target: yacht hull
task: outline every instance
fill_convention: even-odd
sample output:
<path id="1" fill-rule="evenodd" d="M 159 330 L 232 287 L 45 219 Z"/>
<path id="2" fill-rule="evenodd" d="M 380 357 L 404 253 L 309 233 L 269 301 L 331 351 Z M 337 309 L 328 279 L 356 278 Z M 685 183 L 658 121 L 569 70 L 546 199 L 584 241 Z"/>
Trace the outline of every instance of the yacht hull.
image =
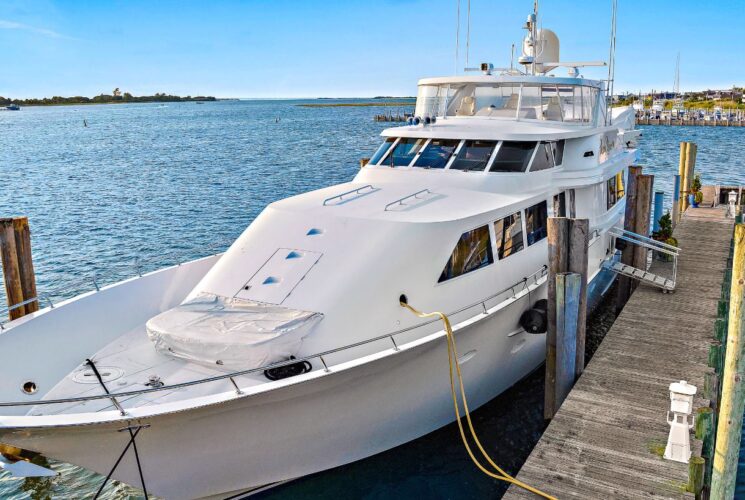
<path id="1" fill-rule="evenodd" d="M 318 472 L 367 457 L 424 435 L 454 420 L 449 384 L 446 346 L 444 336 L 401 350 L 357 366 L 335 369 L 314 379 L 213 405 L 144 419 L 74 426 L 2 429 L 0 439 L 4 443 L 42 453 L 48 457 L 77 464 L 107 475 L 130 440 L 126 426 L 144 426 L 135 439 L 148 492 L 171 499 L 194 498 L 217 495 Z M 545 282 L 536 292 L 460 330 L 456 334 L 469 406 L 474 409 L 498 395 L 541 364 L 544 357 L 545 335 L 531 335 L 518 328 L 510 332 L 504 325 L 515 325 L 529 301 L 545 296 Z M 136 487 L 141 484 L 134 453 L 130 450 L 111 476 Z"/>

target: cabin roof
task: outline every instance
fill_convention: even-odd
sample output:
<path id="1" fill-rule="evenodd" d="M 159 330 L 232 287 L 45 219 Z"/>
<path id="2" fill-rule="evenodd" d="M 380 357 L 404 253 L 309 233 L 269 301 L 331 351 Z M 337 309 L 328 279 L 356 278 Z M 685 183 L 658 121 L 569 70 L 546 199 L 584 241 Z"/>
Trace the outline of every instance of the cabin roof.
<path id="1" fill-rule="evenodd" d="M 502 82 L 507 83 L 552 84 L 557 85 L 578 85 L 595 87 L 601 89 L 605 88 L 603 81 L 582 78 L 566 77 L 560 77 L 540 75 L 479 75 L 474 74 L 470 75 L 464 75 L 441 77 L 433 77 L 420 79 L 418 85 L 460 84 L 477 83 L 477 84 L 498 83 Z"/>
<path id="2" fill-rule="evenodd" d="M 357 218 L 394 222 L 433 223 L 465 219 L 480 214 L 504 208 L 505 214 L 512 213 L 514 205 L 538 197 L 545 197 L 545 190 L 517 192 L 512 194 L 486 192 L 445 186 L 444 179 L 434 182 L 430 179 L 422 179 L 422 183 L 382 183 L 375 186 L 373 191 L 366 190 L 359 195 L 350 195 L 341 200 L 333 200 L 324 205 L 325 200 L 345 192 L 364 186 L 360 183 L 346 183 L 280 200 L 270 205 L 272 209 L 295 212 L 306 216 L 323 218 L 328 217 Z M 463 172 L 448 172 L 441 171 L 434 173 L 440 176 L 454 175 L 464 175 Z M 413 194 L 423 191 L 429 191 L 414 197 Z"/>
<path id="3" fill-rule="evenodd" d="M 384 137 L 405 137 L 451 139 L 504 140 L 526 141 L 570 139 L 592 135 L 599 132 L 604 126 L 594 127 L 584 124 L 574 124 L 550 121 L 524 120 L 477 117 L 453 117 L 439 118 L 435 124 L 427 125 L 407 125 L 385 129 L 380 133 Z"/>

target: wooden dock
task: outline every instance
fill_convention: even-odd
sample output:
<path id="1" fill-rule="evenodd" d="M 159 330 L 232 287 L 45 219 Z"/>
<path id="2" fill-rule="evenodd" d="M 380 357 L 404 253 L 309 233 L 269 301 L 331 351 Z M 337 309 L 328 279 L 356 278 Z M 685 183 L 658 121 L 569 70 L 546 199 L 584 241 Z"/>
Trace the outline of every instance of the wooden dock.
<path id="1" fill-rule="evenodd" d="M 686 491 L 689 474 L 689 465 L 661 459 L 670 430 L 666 418 L 670 405 L 668 386 L 672 382 L 686 380 L 699 388 L 693 409 L 710 406 L 703 396 L 705 374 L 712 371 L 708 366 L 709 347 L 712 341 L 724 274 L 730 249 L 734 220 L 725 218 L 724 207 L 688 209 L 674 231 L 681 249 L 676 292 L 670 295 L 643 285 L 638 286 L 583 373 L 518 474 L 517 479 L 561 499 L 570 498 L 696 498 Z M 533 495 L 512 485 L 503 498 L 510 499 L 534 499 Z M 701 441 L 693 441 L 694 450 L 701 447 Z"/>
<path id="2" fill-rule="evenodd" d="M 649 117 L 636 117 L 636 125 L 680 126 L 696 126 L 719 127 L 745 127 L 745 121 L 739 120 L 714 120 L 692 119 L 651 118 Z"/>

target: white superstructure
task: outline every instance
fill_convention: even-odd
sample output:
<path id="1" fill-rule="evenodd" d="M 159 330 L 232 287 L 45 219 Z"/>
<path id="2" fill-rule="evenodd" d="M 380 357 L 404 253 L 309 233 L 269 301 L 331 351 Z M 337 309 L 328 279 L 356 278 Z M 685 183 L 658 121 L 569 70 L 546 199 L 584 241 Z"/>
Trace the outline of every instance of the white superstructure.
<path id="1" fill-rule="evenodd" d="M 626 169 L 635 160 L 633 108 L 608 110 L 604 83 L 579 77 L 552 77 L 544 72 L 563 65 L 576 69 L 584 64 L 535 59 L 530 49 L 557 38 L 533 29 L 523 55 L 526 74 L 496 75 L 486 64 L 484 74 L 421 79 L 413 123 L 383 131 L 383 144 L 352 181 L 271 203 L 223 255 L 206 258 L 119 283 L 9 323 L 0 335 L 0 351 L 7 353 L 0 371 L 0 443 L 83 466 L 118 479 L 169 499 L 217 496 L 330 468 L 383 451 L 453 422 L 444 333 L 440 323 L 420 320 L 398 304 L 403 295 L 416 308 L 449 312 L 455 330 L 468 397 L 473 408 L 488 401 L 539 366 L 544 359 L 545 329 L 531 335 L 521 325 L 521 316 L 546 297 L 547 216 L 566 216 L 590 219 L 590 301 L 604 289 L 602 263 L 615 254 L 609 229 L 622 223 Z M 140 464 L 130 454 L 114 469 L 115 461 L 134 436 Z M 266 371 L 266 366 L 292 363 L 292 374 Z"/>

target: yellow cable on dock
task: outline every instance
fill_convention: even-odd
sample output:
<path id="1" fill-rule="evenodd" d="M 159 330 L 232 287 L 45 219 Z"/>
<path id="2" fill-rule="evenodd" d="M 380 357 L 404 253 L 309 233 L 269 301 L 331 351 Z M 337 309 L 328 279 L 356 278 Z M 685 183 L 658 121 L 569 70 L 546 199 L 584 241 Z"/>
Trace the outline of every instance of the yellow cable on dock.
<path id="1" fill-rule="evenodd" d="M 405 302 L 401 301 L 400 305 L 421 318 L 440 317 L 445 327 L 447 341 L 451 392 L 458 426 L 463 443 L 473 463 L 484 473 L 493 478 L 513 484 L 548 500 L 558 500 L 554 497 L 518 480 L 507 473 L 494 462 L 481 444 L 474 429 L 470 416 L 460 366 L 457 357 L 457 350 L 451 325 L 447 316 L 441 312 L 422 313 Z M 462 423 L 453 373 L 453 365 L 456 370 L 464 411 L 471 437 L 485 459 L 498 473 L 492 472 L 482 465 L 473 452 L 468 442 Z"/>

